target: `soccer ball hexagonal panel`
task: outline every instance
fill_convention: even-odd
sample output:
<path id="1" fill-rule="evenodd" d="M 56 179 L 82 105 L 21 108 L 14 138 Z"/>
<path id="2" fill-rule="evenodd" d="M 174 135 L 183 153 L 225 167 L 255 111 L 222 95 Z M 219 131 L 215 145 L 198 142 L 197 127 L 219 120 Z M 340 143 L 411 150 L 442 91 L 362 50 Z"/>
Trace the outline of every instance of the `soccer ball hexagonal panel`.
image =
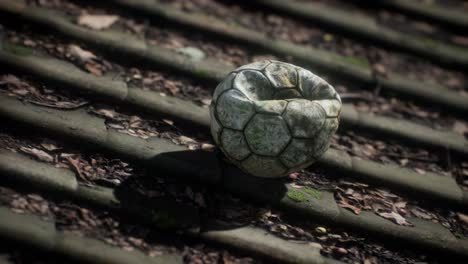
<path id="1" fill-rule="evenodd" d="M 320 104 L 326 113 L 326 116 L 329 117 L 335 117 L 339 116 L 341 109 L 341 102 L 336 99 L 330 99 L 332 100 L 324 99 L 326 100 L 322 100 L 314 101 L 319 104 Z"/>
<path id="2" fill-rule="evenodd" d="M 225 127 L 238 130 L 242 130 L 249 120 L 255 113 L 253 102 L 244 95 L 240 90 L 231 89 L 222 93 L 218 99 L 216 105 L 216 110 L 217 116 L 222 126 Z"/>
<path id="3" fill-rule="evenodd" d="M 339 124 L 339 120 L 336 118 L 328 118 L 325 123 L 323 129 L 318 133 L 316 139 L 315 137 L 316 144 L 313 146 L 315 146 L 313 150 L 314 154 L 314 157 L 318 158 L 328 149 L 333 135 L 336 131 L 338 128 Z"/>
<path id="4" fill-rule="evenodd" d="M 276 156 L 285 148 L 291 138 L 288 128 L 281 116 L 277 115 L 263 114 L 257 113 L 247 125 L 244 132 L 248 144 L 254 153 L 267 156 Z"/>
<path id="5" fill-rule="evenodd" d="M 255 176 L 264 177 L 280 177 L 292 172 L 303 168 L 315 162 L 329 147 L 331 138 L 338 126 L 338 120 L 341 109 L 341 100 L 331 85 L 326 82 L 321 78 L 306 70 L 287 63 L 272 61 L 264 61 L 250 64 L 240 67 L 230 74 L 226 78 L 216 89 L 210 110 L 212 120 L 211 131 L 216 142 L 231 162 L 245 171 Z"/>
<path id="6" fill-rule="evenodd" d="M 274 92 L 269 81 L 262 72 L 253 70 L 243 70 L 237 74 L 233 81 L 233 88 L 242 91 L 249 99 L 254 100 L 269 100 L 273 98 Z"/>
<path id="7" fill-rule="evenodd" d="M 216 88 L 213 94 L 212 100 L 214 104 L 218 99 L 220 94 L 221 94 L 227 90 L 232 89 L 233 80 L 236 75 L 235 73 L 230 73 Z"/>
<path id="8" fill-rule="evenodd" d="M 224 128 L 221 134 L 220 138 L 222 150 L 226 152 L 228 156 L 233 158 L 236 160 L 241 160 L 247 157 L 250 153 L 250 151 L 242 131 L 238 131 L 229 129 L 228 128 Z"/>
<path id="9" fill-rule="evenodd" d="M 277 62 L 271 62 L 265 69 L 265 73 L 268 78 L 271 82 L 275 88 L 279 89 L 280 88 L 297 88 L 297 72 L 295 66 L 287 63 Z"/>
<path id="10" fill-rule="evenodd" d="M 290 101 L 283 115 L 294 137 L 305 138 L 311 138 L 322 128 L 326 118 L 326 114 L 324 109 L 317 102 L 311 101 L 304 99 L 297 99 L 299 100 Z"/>
<path id="11" fill-rule="evenodd" d="M 310 158 L 313 154 L 316 143 L 315 139 L 299 139 L 293 138 L 291 142 L 283 152 L 280 156 L 280 159 L 284 165 L 285 165 L 289 168 L 293 168 L 299 166 L 304 163 L 308 161 L 312 162 L 316 160 Z"/>

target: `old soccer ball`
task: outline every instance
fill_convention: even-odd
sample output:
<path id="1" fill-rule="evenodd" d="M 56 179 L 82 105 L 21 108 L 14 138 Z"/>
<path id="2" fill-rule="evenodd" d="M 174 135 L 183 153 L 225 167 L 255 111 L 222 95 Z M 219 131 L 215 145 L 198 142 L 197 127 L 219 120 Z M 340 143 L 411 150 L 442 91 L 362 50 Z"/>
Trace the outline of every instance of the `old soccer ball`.
<path id="1" fill-rule="evenodd" d="M 215 89 L 212 102 L 210 106 L 211 124 L 211 132 L 215 142 L 231 162 L 246 172 L 258 177 L 281 177 L 304 168 L 316 161 L 329 148 L 331 137 L 338 128 L 341 105 L 341 99 L 332 86 L 319 77 L 309 71 L 291 64 L 275 61 L 260 61 L 239 67 L 228 75 Z"/>

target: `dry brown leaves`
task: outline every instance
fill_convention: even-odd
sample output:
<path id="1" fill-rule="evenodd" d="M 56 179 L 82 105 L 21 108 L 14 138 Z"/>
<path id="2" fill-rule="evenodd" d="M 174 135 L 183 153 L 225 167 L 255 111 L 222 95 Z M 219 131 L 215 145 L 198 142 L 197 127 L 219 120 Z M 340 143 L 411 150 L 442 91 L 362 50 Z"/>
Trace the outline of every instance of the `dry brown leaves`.
<path id="1" fill-rule="evenodd" d="M 83 234 L 100 239 L 111 245 L 117 246 L 127 251 L 141 250 L 150 256 L 158 256 L 168 251 L 174 251 L 174 249 L 153 243 L 148 243 L 146 237 L 151 231 L 141 227 L 132 226 L 120 222 L 118 218 L 114 218 L 105 212 L 98 212 L 72 204 L 60 204 L 53 208 L 60 229 L 79 234 Z"/>
<path id="2" fill-rule="evenodd" d="M 106 64 L 90 51 L 82 49 L 80 46 L 71 43 L 68 47 L 68 52 L 71 57 L 76 60 L 78 64 L 82 66 L 85 70 L 92 74 L 96 76 L 102 76 L 104 72 L 110 69 L 112 67 L 106 67 Z"/>
<path id="3" fill-rule="evenodd" d="M 381 189 L 370 188 L 367 184 L 351 182 L 343 180 L 339 182 L 339 186 L 335 186 L 337 202 L 339 206 L 350 210 L 356 214 L 360 214 L 362 210 L 371 211 L 384 218 L 388 219 L 397 224 L 411 226 L 412 224 L 405 219 L 403 215 L 407 216 L 410 214 L 406 208 L 407 202 L 400 197 L 391 193 L 388 191 Z M 426 213 L 421 209 L 419 209 L 422 213 Z"/>
<path id="4" fill-rule="evenodd" d="M 190 80 L 179 77 L 175 78 L 166 74 L 159 72 L 123 67 L 117 64 L 108 62 L 101 57 L 79 45 L 75 43 L 63 43 L 55 38 L 41 35 L 37 36 L 35 34 L 32 40 L 30 35 L 12 31 L 8 31 L 9 40 L 15 43 L 33 45 L 38 50 L 43 51 L 51 56 L 67 60 L 85 71 L 97 76 L 102 76 L 110 71 L 119 72 L 118 76 L 131 85 L 145 89 L 153 90 L 160 93 L 163 96 L 169 95 L 193 101 L 203 106 L 207 107 L 210 103 L 211 96 L 209 90 Z M 237 53 L 234 49 L 233 53 Z"/>
<path id="5" fill-rule="evenodd" d="M 59 161 L 61 162 L 75 171 L 81 181 L 88 183 L 95 182 L 99 182 L 99 183 L 113 186 L 117 186 L 128 178 L 133 175 L 133 168 L 129 164 L 119 160 L 110 160 L 100 155 L 87 156 L 76 153 L 59 153 Z"/>
<path id="6" fill-rule="evenodd" d="M 24 146 L 20 147 L 20 151 L 31 156 L 33 156 L 39 160 L 51 163 L 55 160 L 53 156 L 46 152 L 42 150 L 36 148 L 28 147 L 22 147 Z"/>
<path id="7" fill-rule="evenodd" d="M 236 264 L 243 264 L 256 263 L 256 261 L 249 257 L 244 257 L 240 258 L 233 255 L 226 250 L 218 251 L 207 247 L 203 244 L 198 244 L 193 247 L 185 249 L 187 254 L 184 259 L 186 263 L 202 264 L 203 263 L 213 263 Z"/>
<path id="8" fill-rule="evenodd" d="M 145 139 L 152 137 L 158 137 L 168 139 L 174 143 L 180 145 L 185 145 L 191 150 L 201 149 L 207 151 L 214 151 L 215 146 L 207 142 L 201 142 L 193 138 L 181 134 L 180 130 L 174 126 L 172 121 L 165 119 L 160 121 L 156 120 L 147 120 L 135 115 L 128 115 L 117 112 L 111 108 L 105 107 L 91 107 L 91 112 L 100 116 L 106 118 L 106 125 L 111 128 L 115 129 L 120 132 Z"/>
<path id="9" fill-rule="evenodd" d="M 0 91 L 4 92 L 8 95 L 17 97 L 22 99 L 26 101 L 37 105 L 60 109 L 65 109 L 67 110 L 79 108 L 83 106 L 88 104 L 88 102 L 81 98 L 70 98 L 61 94 L 57 93 L 57 91 L 43 87 L 34 86 L 27 82 L 23 81 L 19 79 L 16 76 L 9 74 L 5 75 L 0 75 Z"/>
<path id="10" fill-rule="evenodd" d="M 391 213 L 378 213 L 378 215 L 383 217 L 384 218 L 388 219 L 394 222 L 399 225 L 410 226 L 412 226 L 413 225 L 409 222 L 403 217 L 399 214 L 394 212 L 389 212 Z"/>
<path id="11" fill-rule="evenodd" d="M 163 120 L 159 121 L 143 119 L 136 115 L 128 115 L 116 112 L 113 108 L 107 107 L 90 107 L 90 111 L 105 118 L 107 126 L 127 134 L 145 139 L 152 137 L 159 137 L 168 139 L 177 144 L 186 145 L 190 150 L 201 149 L 208 151 L 214 151 L 214 146 L 208 142 L 198 142 L 197 140 L 181 135 L 180 131 L 173 125 L 173 121 L 169 120 Z M 81 107 L 89 103 L 80 98 L 71 98 L 63 95 L 54 90 L 45 88 L 39 88 L 21 80 L 13 75 L 2 75 L 0 78 L 0 91 L 3 91 L 10 95 L 27 100 L 29 102 L 39 105 L 62 109 L 73 109 Z M 165 83 L 175 85 L 172 81 L 165 80 Z M 86 57 L 90 58 L 89 53 Z"/>
<path id="12" fill-rule="evenodd" d="M 122 69 L 125 74 L 125 81 L 137 87 L 141 87 L 146 90 L 151 90 L 157 92 L 162 96 L 166 96 L 168 95 L 196 102 L 206 107 L 211 103 L 211 92 L 205 87 L 203 87 L 190 80 L 178 77 L 174 77 L 164 73 L 160 72 L 143 70 L 135 68 L 130 68 L 128 69 Z"/>
<path id="13" fill-rule="evenodd" d="M 99 108 L 92 107 L 91 112 L 100 116 L 104 117 L 106 120 L 106 125 L 111 128 L 115 129 L 120 132 L 145 139 L 152 137 L 158 136 L 160 134 L 156 127 L 151 124 L 151 121 L 143 120 L 139 116 L 133 115 L 127 115 L 120 113 L 116 112 L 114 109 L 105 107 L 97 107 Z"/>
<path id="14" fill-rule="evenodd" d="M 286 222 L 282 219 L 281 213 L 265 208 L 261 208 L 257 213 L 257 219 L 255 220 L 255 224 L 267 229 L 270 232 L 280 237 L 288 239 L 301 240 L 314 240 L 314 230 L 309 230 L 303 227 L 298 226 L 290 224 Z"/>
<path id="15" fill-rule="evenodd" d="M 65 43 L 50 36 L 44 36 L 42 35 L 36 36 L 32 39 L 30 35 L 19 33 L 12 31 L 8 31 L 9 39 L 12 43 L 19 43 L 33 47 L 37 50 L 58 58 L 67 60 L 75 65 L 96 76 L 101 76 L 106 72 L 112 69 L 112 65 L 108 62 L 90 51 L 83 48 L 75 43 Z"/>
<path id="16" fill-rule="evenodd" d="M 82 154 L 77 150 L 66 148 L 51 140 L 42 139 L 37 141 L 25 141 L 2 135 L 0 138 L 0 143 L 6 148 L 16 152 L 22 153 L 44 162 L 52 163 L 57 167 L 70 169 L 74 171 L 81 182 L 88 183 L 96 183 L 117 186 L 131 176 L 135 176 L 133 167 L 119 159 L 108 159 L 98 154 L 90 155 Z"/>
<path id="17" fill-rule="evenodd" d="M 177 249 L 167 246 L 147 241 L 147 237 L 151 231 L 141 227 L 126 224 L 122 222 L 117 218 L 112 217 L 107 211 L 96 211 L 74 204 L 67 202 L 56 203 L 45 199 L 41 196 L 36 194 L 23 194 L 4 187 L 0 187 L 0 203 L 8 205 L 15 213 L 31 213 L 46 218 L 51 221 L 55 221 L 57 228 L 80 236 L 87 236 L 101 240 L 107 243 L 121 248 L 130 251 L 137 249 L 141 250 L 150 256 L 157 256 L 167 252 L 173 252 Z"/>
<path id="18" fill-rule="evenodd" d="M 425 149 L 404 145 L 394 140 L 386 140 L 384 141 L 371 135 L 368 135 L 351 131 L 346 131 L 334 136 L 332 140 L 333 147 L 338 149 L 343 150 L 354 156 L 364 159 L 371 160 L 385 164 L 392 164 L 409 168 L 422 175 L 426 174 L 427 171 L 431 171 L 443 175 L 450 176 L 449 171 L 444 166 L 440 153 L 435 151 L 431 152 Z"/>
<path id="19" fill-rule="evenodd" d="M 366 184 L 351 181 L 347 181 L 340 177 L 329 177 L 320 168 L 315 172 L 307 170 L 301 172 L 292 184 L 307 186 L 317 189 L 335 192 L 335 198 L 338 206 L 343 207 L 359 215 L 363 211 L 370 211 L 399 225 L 411 225 L 410 217 L 415 217 L 430 221 L 439 223 L 451 231 L 454 235 L 462 237 L 465 236 L 468 229 L 468 225 L 461 219 L 460 212 L 457 213 L 449 210 L 442 210 L 439 208 L 424 209 L 417 203 L 411 201 L 382 189 L 378 189 Z M 337 249 L 331 248 L 327 246 L 323 251 L 335 254 Z M 354 255 L 348 247 L 344 247 L 349 251 L 345 256 Z M 325 242 L 333 239 L 329 236 L 323 236 Z M 376 251 L 383 253 L 382 248 Z M 362 260 L 363 256 L 361 255 L 357 258 Z"/>
<path id="20" fill-rule="evenodd" d="M 0 187 L 0 195 L 3 196 L 0 202 L 5 203 L 6 202 L 13 212 L 18 213 L 33 213 L 42 217 L 51 218 L 52 214 L 51 209 L 47 201 L 40 196 L 36 194 L 27 194 L 23 195 L 12 190 L 4 187 Z"/>

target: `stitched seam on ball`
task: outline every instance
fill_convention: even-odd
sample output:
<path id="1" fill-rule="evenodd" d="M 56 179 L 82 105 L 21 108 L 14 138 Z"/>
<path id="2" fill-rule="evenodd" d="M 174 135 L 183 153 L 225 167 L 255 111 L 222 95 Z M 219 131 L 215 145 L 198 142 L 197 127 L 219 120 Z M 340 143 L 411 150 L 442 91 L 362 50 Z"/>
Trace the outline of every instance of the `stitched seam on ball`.
<path id="1" fill-rule="evenodd" d="M 245 135 L 245 131 L 248 126 L 251 121 L 252 123 L 252 119 L 258 114 L 256 111 L 254 106 L 254 111 L 255 111 L 254 115 L 251 116 L 242 130 L 242 133 L 248 147 L 251 153 L 255 153 L 256 154 L 252 149 L 252 148 L 249 143 L 246 136 Z"/>

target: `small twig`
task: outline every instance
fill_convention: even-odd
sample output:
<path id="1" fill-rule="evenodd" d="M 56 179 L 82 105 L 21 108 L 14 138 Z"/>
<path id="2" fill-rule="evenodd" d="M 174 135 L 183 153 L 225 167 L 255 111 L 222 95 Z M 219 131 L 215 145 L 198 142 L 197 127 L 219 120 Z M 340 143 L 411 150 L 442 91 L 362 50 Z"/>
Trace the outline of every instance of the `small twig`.
<path id="1" fill-rule="evenodd" d="M 76 105 L 72 106 L 59 106 L 52 104 L 36 101 L 27 99 L 26 102 L 37 105 L 42 106 L 59 109 L 66 110 L 72 110 L 77 109 L 89 104 L 89 102 L 82 102 Z"/>

